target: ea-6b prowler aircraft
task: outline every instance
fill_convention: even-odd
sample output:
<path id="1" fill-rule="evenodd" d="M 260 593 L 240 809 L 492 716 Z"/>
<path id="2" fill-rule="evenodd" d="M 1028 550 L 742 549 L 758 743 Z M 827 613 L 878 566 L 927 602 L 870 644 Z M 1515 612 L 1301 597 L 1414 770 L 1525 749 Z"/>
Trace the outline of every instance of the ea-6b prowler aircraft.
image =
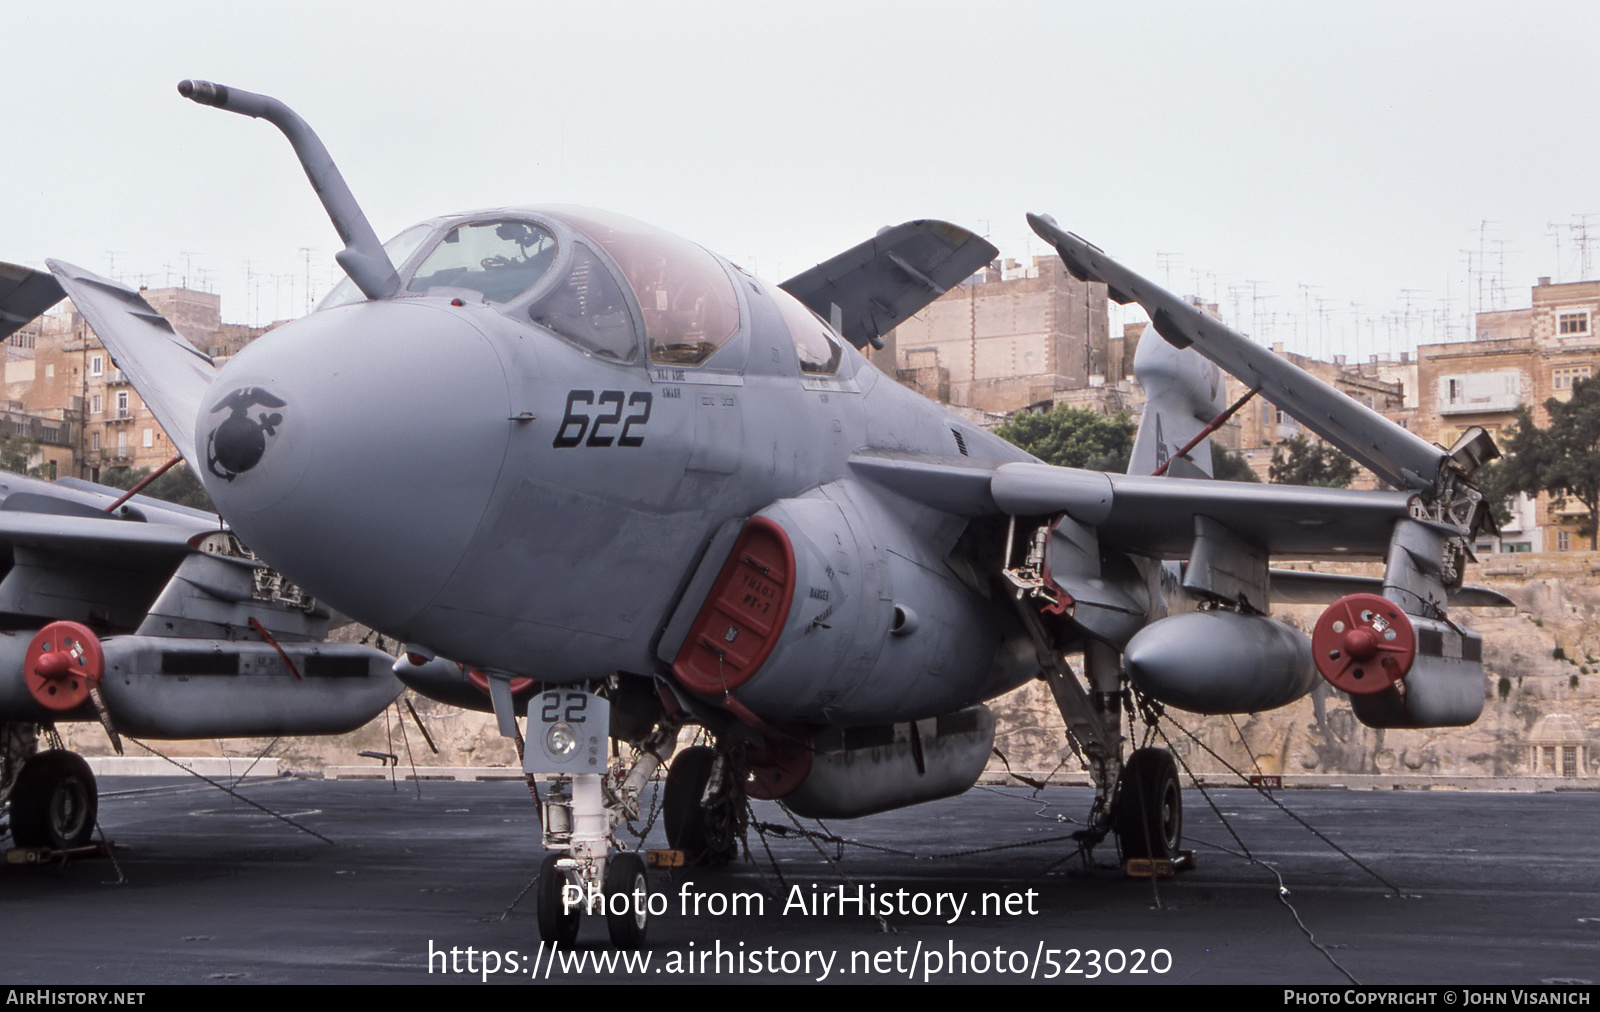
<path id="1" fill-rule="evenodd" d="M 613 942 L 636 945 L 647 927 L 646 868 L 614 838 L 652 772 L 669 759 L 664 817 L 672 845 L 701 858 L 732 853 L 746 796 L 782 799 L 800 815 L 854 817 L 958 793 L 973 785 L 991 751 L 995 720 L 983 702 L 1035 678 L 1046 678 L 1097 787 L 1091 838 L 1115 833 L 1126 853 L 1170 857 L 1180 845 L 1180 790 L 1173 756 L 1147 747 L 1126 755 L 1121 713 L 1133 693 L 1201 713 L 1254 713 L 1310 693 L 1321 671 L 1371 726 L 1422 727 L 1472 723 L 1484 699 L 1480 637 L 1448 619 L 1471 537 L 1489 518 L 1470 475 L 1495 449 L 1481 432 L 1448 450 L 1429 445 L 1117 264 L 1044 217 L 1029 219 L 1075 274 L 1147 309 L 1161 338 L 1141 343 L 1136 369 L 1150 399 L 1127 476 L 1048 466 L 883 376 L 857 351 L 990 261 L 996 249 L 967 231 L 935 220 L 901 224 L 777 286 L 692 243 L 615 214 L 573 207 L 502 208 L 430 218 L 381 245 L 317 137 L 275 99 L 199 81 L 179 91 L 196 102 L 271 121 L 287 135 L 346 246 L 336 257 L 348 276 L 315 312 L 258 340 L 220 369 L 178 339 L 134 292 L 62 262 L 48 264 L 204 480 L 231 529 L 261 557 L 332 606 L 409 644 L 396 674 L 423 694 L 493 712 L 509 737 L 527 715 L 526 772 L 546 775 L 538 923 L 545 938 L 571 940 L 581 909 L 605 911 Z M 1370 468 L 1397 492 L 1275 487 L 1212 481 L 1201 433 L 1222 410 L 1220 365 Z M 1271 556 L 1385 559 L 1386 576 L 1368 581 L 1271 570 Z M 1333 601 L 1310 638 L 1267 616 L 1273 601 Z M 671 754 L 682 725 L 701 724 L 716 744 Z M 631 767 L 612 759 L 608 737 L 633 746 Z"/>

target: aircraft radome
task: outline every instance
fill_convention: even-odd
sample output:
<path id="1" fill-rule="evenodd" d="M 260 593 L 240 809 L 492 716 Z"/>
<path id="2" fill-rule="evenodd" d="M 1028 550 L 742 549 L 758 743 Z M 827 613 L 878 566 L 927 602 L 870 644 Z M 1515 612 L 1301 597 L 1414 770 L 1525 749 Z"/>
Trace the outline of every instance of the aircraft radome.
<path id="1" fill-rule="evenodd" d="M 1448 450 L 1430 445 L 1260 348 L 1039 216 L 1029 220 L 1074 273 L 1144 307 L 1164 341 L 1141 341 L 1135 367 L 1149 399 L 1128 476 L 1050 467 L 883 376 L 857 351 L 990 261 L 996 249 L 963 228 L 932 220 L 894 227 L 777 286 L 690 242 L 612 213 L 565 206 L 492 209 L 430 218 L 381 244 L 311 128 L 278 100 L 204 82 L 183 82 L 180 93 L 200 103 L 271 121 L 287 135 L 346 247 L 336 257 L 348 276 L 315 312 L 258 340 L 219 369 L 187 345 L 131 290 L 62 262 L 48 265 L 201 476 L 232 532 L 317 599 L 408 644 L 395 673 L 417 692 L 494 713 L 508 737 L 527 716 L 526 772 L 546 776 L 538 923 L 545 938 L 571 940 L 579 914 L 562 903 L 562 885 L 633 898 L 648 887 L 643 863 L 614 840 L 649 777 L 669 759 L 664 817 L 671 845 L 700 860 L 732 855 L 746 797 L 781 798 L 799 815 L 853 817 L 959 793 L 974 784 L 990 753 L 995 719 L 983 703 L 1036 677 L 1047 679 L 1097 786 L 1088 842 L 1116 833 L 1125 853 L 1170 859 L 1180 847 L 1181 801 L 1174 757 L 1159 748 L 1127 751 L 1121 712 L 1133 695 L 1206 713 L 1258 712 L 1305 696 L 1321 671 L 1374 727 L 1452 726 L 1475 721 L 1484 698 L 1480 637 L 1447 619 L 1447 606 L 1493 597 L 1460 589 L 1468 541 L 1489 517 L 1470 475 L 1495 449 L 1480 431 Z M 1204 425 L 1222 411 L 1220 366 L 1357 459 L 1397 492 L 1277 487 L 1211 481 Z M 1272 556 L 1385 559 L 1386 576 L 1368 581 L 1272 571 Z M 1335 599 L 1310 638 L 1268 616 L 1272 602 Z M 618 902 L 606 914 L 614 943 L 638 945 L 647 927 L 642 903 Z M 716 744 L 672 754 L 682 725 L 701 724 Z M 609 761 L 608 735 L 638 750 L 630 769 Z"/>

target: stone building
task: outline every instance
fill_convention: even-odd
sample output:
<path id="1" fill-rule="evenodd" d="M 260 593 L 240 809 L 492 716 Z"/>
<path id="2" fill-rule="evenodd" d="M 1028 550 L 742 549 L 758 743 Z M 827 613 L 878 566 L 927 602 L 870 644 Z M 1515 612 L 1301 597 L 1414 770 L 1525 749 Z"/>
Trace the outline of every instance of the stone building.
<path id="1" fill-rule="evenodd" d="M 1541 717 L 1528 735 L 1529 761 L 1529 774 L 1535 776 L 1554 776 L 1576 778 L 1590 778 L 1589 736 L 1579 721 L 1571 715 L 1562 712 Z"/>
<path id="2" fill-rule="evenodd" d="M 1406 407 L 1407 387 L 1403 377 L 1408 357 L 1403 354 L 1399 364 L 1380 360 L 1376 355 L 1367 363 L 1351 366 L 1343 355 L 1335 356 L 1331 363 L 1286 351 L 1281 343 L 1274 343 L 1273 351 L 1356 401 L 1404 425 L 1411 426 Z M 1259 396 L 1247 403 L 1219 433 L 1219 443 L 1241 454 L 1262 481 L 1267 481 L 1275 446 L 1296 435 L 1316 440 L 1315 435 L 1287 413 Z M 1227 398 L 1230 405 L 1246 392 L 1247 386 L 1231 376 L 1227 380 Z M 1363 468 L 1352 487 L 1373 487 L 1377 479 Z"/>
<path id="3" fill-rule="evenodd" d="M 1503 433 L 1514 424 L 1516 407 L 1527 404 L 1537 425 L 1548 425 L 1545 400 L 1570 398 L 1573 380 L 1593 375 L 1600 360 L 1600 341 L 1594 330 L 1600 323 L 1600 280 L 1551 285 L 1549 278 L 1541 278 L 1532 290 L 1531 307 L 1477 314 L 1475 340 L 1422 346 L 1418 351 L 1418 431 L 1422 437 L 1449 447 L 1466 428 L 1480 425 L 1504 444 Z M 1480 551 L 1534 552 L 1588 549 L 1581 532 L 1588 511 L 1571 500 L 1559 510 L 1543 495 L 1536 502 L 1521 498 L 1499 539 L 1489 539 L 1478 546 Z"/>
<path id="4" fill-rule="evenodd" d="M 157 468 L 176 453 L 173 444 L 77 309 L 68 301 L 7 339 L 5 375 L 9 432 L 26 426 L 40 445 L 41 466 L 48 477 L 76 476 L 97 481 L 105 470 L 120 468 Z M 230 356 L 267 329 L 222 323 L 220 295 L 181 288 L 141 290 L 142 296 L 197 348 L 215 357 Z"/>
<path id="5" fill-rule="evenodd" d="M 1055 399 L 1058 391 L 1085 389 L 1104 385 L 1108 372 L 1109 337 L 1105 286 L 1079 282 L 1067 273 L 1058 256 L 1035 257 L 1027 268 L 1012 259 L 993 265 L 954 288 L 887 335 L 885 348 L 873 356 L 879 367 L 938 401 L 1001 414 Z"/>

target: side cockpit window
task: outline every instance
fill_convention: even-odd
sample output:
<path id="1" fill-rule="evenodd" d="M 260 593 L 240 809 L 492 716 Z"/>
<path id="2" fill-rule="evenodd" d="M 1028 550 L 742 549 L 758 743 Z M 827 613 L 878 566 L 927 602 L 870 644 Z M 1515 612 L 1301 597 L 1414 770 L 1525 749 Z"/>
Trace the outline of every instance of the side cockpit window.
<path id="1" fill-rule="evenodd" d="M 773 288 L 771 293 L 778 304 L 791 335 L 803 373 L 813 375 L 831 375 L 837 372 L 842 358 L 842 346 L 829 327 L 809 309 L 783 289 Z"/>
<path id="2" fill-rule="evenodd" d="M 530 316 L 533 321 L 557 333 L 597 356 L 615 361 L 630 362 L 636 358 L 638 343 L 635 326 L 623 293 L 609 270 L 586 244 L 574 241 L 570 268 L 565 278 L 530 308 Z"/>
<path id="3" fill-rule="evenodd" d="M 526 221 L 499 220 L 460 225 L 450 230 L 416 270 L 407 288 L 411 293 L 424 293 L 435 287 L 465 288 L 479 292 L 492 302 L 508 302 L 529 289 L 545 274 L 555 257 L 556 245 L 553 235 L 539 226 Z"/>
<path id="4" fill-rule="evenodd" d="M 595 241 L 617 265 L 634 292 L 643 320 L 652 363 L 693 366 L 704 362 L 740 331 L 740 309 L 733 283 L 720 262 L 703 248 L 679 237 L 625 217 L 592 210 L 566 208 L 559 213 Z"/>

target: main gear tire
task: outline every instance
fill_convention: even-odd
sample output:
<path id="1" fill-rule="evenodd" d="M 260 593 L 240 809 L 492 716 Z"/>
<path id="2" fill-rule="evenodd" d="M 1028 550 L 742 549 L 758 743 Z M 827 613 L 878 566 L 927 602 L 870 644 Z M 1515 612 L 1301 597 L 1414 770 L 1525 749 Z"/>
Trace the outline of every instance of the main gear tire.
<path id="1" fill-rule="evenodd" d="M 581 907 L 565 910 L 562 897 L 563 887 L 572 880 L 556 865 L 565 855 L 558 853 L 551 853 L 546 856 L 540 870 L 536 889 L 537 895 L 537 918 L 540 937 L 543 941 L 569 946 L 576 940 L 580 925 Z"/>
<path id="2" fill-rule="evenodd" d="M 1142 748 L 1133 752 L 1123 769 L 1113 816 L 1113 823 L 1124 858 L 1172 859 L 1178 856 L 1182 833 L 1182 805 L 1177 763 L 1169 751 L 1156 748 Z"/>
<path id="3" fill-rule="evenodd" d="M 699 865 L 719 866 L 735 858 L 746 828 L 748 818 L 742 789 L 736 778 L 728 776 L 724 764 L 723 784 L 715 790 L 710 805 L 701 805 L 716 762 L 716 749 L 705 746 L 696 746 L 684 750 L 674 757 L 667 775 L 663 801 L 663 823 L 670 848 L 683 852 L 688 862 Z"/>
<path id="4" fill-rule="evenodd" d="M 17 847 L 46 847 L 62 851 L 90 844 L 97 820 L 98 798 L 95 779 L 86 761 L 81 756 L 66 750 L 54 749 L 35 754 L 26 761 L 19 772 L 10 797 L 10 818 L 13 841 Z"/>

